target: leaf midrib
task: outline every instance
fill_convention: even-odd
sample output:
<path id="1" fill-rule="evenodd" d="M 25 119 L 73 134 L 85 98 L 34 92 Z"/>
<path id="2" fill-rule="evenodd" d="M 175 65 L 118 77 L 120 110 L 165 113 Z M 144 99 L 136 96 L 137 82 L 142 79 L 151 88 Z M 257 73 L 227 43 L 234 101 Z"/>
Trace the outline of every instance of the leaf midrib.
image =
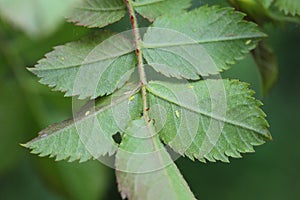
<path id="1" fill-rule="evenodd" d="M 143 48 L 150 49 L 167 47 L 182 46 L 192 45 L 199 44 L 207 44 L 211 43 L 224 42 L 240 40 L 253 39 L 258 39 L 264 37 L 266 37 L 266 35 L 257 33 L 258 34 L 244 36 L 234 37 L 225 37 L 217 38 L 209 40 L 198 40 L 198 41 L 191 38 L 191 40 L 195 40 L 192 42 L 174 43 L 149 43 L 143 42 L 142 44 Z"/>
<path id="2" fill-rule="evenodd" d="M 153 135 L 153 132 L 157 132 L 152 129 L 155 127 L 151 127 L 149 123 L 147 122 L 145 122 L 147 127 L 147 129 L 151 137 L 151 141 L 156 152 L 159 152 L 162 150 L 159 147 L 158 141 L 159 142 L 161 142 L 160 137 L 157 137 L 157 139 L 154 133 Z M 174 190 L 175 194 L 176 192 L 176 188 L 173 182 L 172 182 L 170 177 L 172 176 L 171 172 L 168 170 L 170 170 L 169 167 L 174 167 L 175 163 L 173 162 L 171 162 L 163 168 L 158 170 L 162 170 L 164 174 L 168 177 L 167 179 L 171 186 Z M 163 167 L 166 163 L 164 158 L 162 154 L 160 153 L 159 153 L 158 158 L 161 163 L 161 164 Z M 162 146 L 163 149 L 167 156 L 172 160 L 168 154 L 165 148 Z M 138 148 L 137 146 L 136 149 Z"/>
<path id="3" fill-rule="evenodd" d="M 110 57 L 103 59 L 97 59 L 93 61 L 80 63 L 81 64 L 77 64 L 65 66 L 60 66 L 51 68 L 47 67 L 43 67 L 29 68 L 28 69 L 32 71 L 45 71 L 50 70 L 48 71 L 55 70 L 62 70 L 66 69 L 71 68 L 81 67 L 85 65 L 90 65 L 98 63 L 103 61 L 112 60 L 111 64 L 116 60 L 124 56 L 128 56 L 130 54 L 134 52 L 132 51 L 125 53 L 121 55 L 113 56 L 115 57 Z M 37 66 L 41 66 L 43 63 L 44 62 L 40 62 Z"/>
<path id="4" fill-rule="evenodd" d="M 166 48 L 169 47 L 181 46 L 185 46 L 199 44 L 215 43 L 220 42 L 232 41 L 246 39 L 257 39 L 263 36 L 260 34 L 255 35 L 257 36 L 236 37 L 224 37 L 221 39 L 196 41 L 195 39 L 195 42 L 176 43 L 174 44 L 170 43 L 166 43 L 162 44 L 161 43 L 157 44 L 153 43 L 145 43 L 143 40 L 142 44 L 142 47 L 145 49 Z M 113 57 L 109 57 L 102 59 L 97 59 L 93 61 L 89 62 L 84 62 L 80 64 L 65 66 L 61 66 L 53 68 L 42 67 L 36 68 L 36 70 L 40 71 L 55 70 L 71 68 L 78 67 L 85 65 L 87 65 L 94 64 L 99 62 L 104 61 L 111 59 L 117 59 L 120 57 L 125 56 L 132 53 L 133 51 L 132 49 L 132 51 L 118 55 Z M 35 71 L 35 67 L 34 69 L 33 67 L 33 71 Z"/>
<path id="5" fill-rule="evenodd" d="M 88 7 L 76 7 L 77 9 L 89 11 L 93 11 L 97 12 L 101 11 L 104 12 L 119 11 L 125 11 L 125 6 L 117 6 L 119 7 L 104 8 Z"/>

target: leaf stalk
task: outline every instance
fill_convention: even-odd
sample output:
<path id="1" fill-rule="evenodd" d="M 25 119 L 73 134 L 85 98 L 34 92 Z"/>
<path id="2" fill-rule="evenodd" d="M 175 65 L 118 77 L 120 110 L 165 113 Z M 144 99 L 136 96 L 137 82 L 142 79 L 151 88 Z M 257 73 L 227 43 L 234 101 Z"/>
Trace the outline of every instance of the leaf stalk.
<path id="1" fill-rule="evenodd" d="M 142 50 L 142 42 L 143 44 L 139 30 L 137 19 L 134 9 L 133 2 L 132 0 L 125 0 L 125 3 L 127 7 L 130 17 L 130 19 L 133 31 L 134 39 L 135 50 L 138 62 L 138 69 L 140 81 L 141 90 L 142 94 L 143 106 L 143 116 L 147 123 L 151 121 L 148 114 L 149 108 L 148 109 L 147 94 L 146 86 L 147 84 L 147 79 L 144 67 L 144 64 Z"/>

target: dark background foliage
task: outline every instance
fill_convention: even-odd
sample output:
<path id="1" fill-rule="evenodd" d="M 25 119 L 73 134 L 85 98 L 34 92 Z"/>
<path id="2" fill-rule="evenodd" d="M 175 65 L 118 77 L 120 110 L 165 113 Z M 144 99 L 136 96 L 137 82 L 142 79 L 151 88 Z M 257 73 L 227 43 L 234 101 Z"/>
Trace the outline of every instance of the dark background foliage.
<path id="1" fill-rule="evenodd" d="M 53 159 L 41 158 L 31 154 L 19 144 L 27 141 L 36 136 L 37 132 L 52 123 L 60 121 L 71 116 L 71 98 L 63 98 L 63 94 L 56 92 L 38 83 L 38 79 L 28 72 L 25 67 L 33 66 L 41 57 L 55 46 L 77 39 L 89 33 L 89 30 L 66 23 L 61 25 L 55 33 L 43 38 L 30 38 L 1 18 L 0 23 L 0 151 L 0 199 L 10 200 L 19 199 L 47 199 L 51 200 L 66 199 L 119 199 L 113 169 L 108 168 L 95 161 L 82 164 L 62 162 L 56 163 Z M 266 97 L 262 97 L 261 82 L 258 70 L 250 56 L 233 66 L 231 70 L 222 75 L 251 83 L 251 88 L 258 92 L 256 96 L 264 102 L 263 108 L 267 114 L 271 132 L 275 140 L 257 148 L 255 154 L 246 154 L 243 159 L 231 159 L 231 164 L 193 162 L 186 158 L 181 158 L 176 162 L 197 198 L 201 199 L 246 200 L 250 199 L 295 200 L 299 198 L 300 192 L 300 150 L 299 146 L 300 136 L 299 126 L 300 116 L 300 78 L 300 29 L 299 25 L 288 24 L 280 27 L 269 27 L 265 29 L 269 36 L 268 40 L 275 50 L 280 67 L 280 75 L 278 83 Z M 130 29 L 127 18 L 108 28 L 113 30 Z M 195 1 L 195 6 L 205 3 L 204 1 Z"/>

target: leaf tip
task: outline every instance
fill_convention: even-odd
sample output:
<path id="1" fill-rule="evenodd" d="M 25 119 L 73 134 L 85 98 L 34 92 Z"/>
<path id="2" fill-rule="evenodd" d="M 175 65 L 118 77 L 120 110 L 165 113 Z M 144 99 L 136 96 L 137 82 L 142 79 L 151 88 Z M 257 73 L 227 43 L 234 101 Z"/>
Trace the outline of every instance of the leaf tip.
<path id="1" fill-rule="evenodd" d="M 29 72 L 34 73 L 35 67 L 26 67 L 26 68 Z"/>
<path id="2" fill-rule="evenodd" d="M 26 148 L 30 148 L 29 147 L 28 143 L 23 144 L 23 143 L 18 144 L 22 147 Z"/>
<path id="3" fill-rule="evenodd" d="M 266 134 L 267 139 L 271 141 L 273 141 L 273 138 L 270 132 L 268 131 Z"/>

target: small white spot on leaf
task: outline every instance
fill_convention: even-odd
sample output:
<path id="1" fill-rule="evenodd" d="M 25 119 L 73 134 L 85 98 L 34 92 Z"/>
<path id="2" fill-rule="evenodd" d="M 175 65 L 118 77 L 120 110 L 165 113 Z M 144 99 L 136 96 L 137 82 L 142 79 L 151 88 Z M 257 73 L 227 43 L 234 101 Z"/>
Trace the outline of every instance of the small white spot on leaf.
<path id="1" fill-rule="evenodd" d="M 128 99 L 131 101 L 133 101 L 135 98 L 135 96 L 132 96 Z"/>
<path id="2" fill-rule="evenodd" d="M 40 137 L 41 138 L 47 137 L 49 135 L 45 133 L 43 134 L 41 134 Z"/>
<path id="3" fill-rule="evenodd" d="M 177 111 L 176 109 L 175 114 L 178 119 L 180 116 L 180 114 L 178 110 Z"/>
<path id="4" fill-rule="evenodd" d="M 88 116 L 90 113 L 90 111 L 87 111 L 85 114 L 85 116 Z"/>
<path id="5" fill-rule="evenodd" d="M 250 45 L 252 41 L 253 40 L 247 40 L 245 43 L 246 45 Z"/>

